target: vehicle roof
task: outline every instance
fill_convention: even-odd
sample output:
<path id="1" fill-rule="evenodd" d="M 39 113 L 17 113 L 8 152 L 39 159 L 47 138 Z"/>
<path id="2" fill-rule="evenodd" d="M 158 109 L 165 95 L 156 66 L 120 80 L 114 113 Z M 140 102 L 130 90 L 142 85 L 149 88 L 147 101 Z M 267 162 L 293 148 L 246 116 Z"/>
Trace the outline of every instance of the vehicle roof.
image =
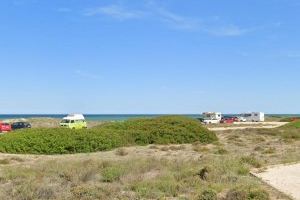
<path id="1" fill-rule="evenodd" d="M 69 114 L 69 115 L 63 118 L 63 119 L 68 120 L 85 120 L 84 116 L 82 115 L 84 114 Z"/>

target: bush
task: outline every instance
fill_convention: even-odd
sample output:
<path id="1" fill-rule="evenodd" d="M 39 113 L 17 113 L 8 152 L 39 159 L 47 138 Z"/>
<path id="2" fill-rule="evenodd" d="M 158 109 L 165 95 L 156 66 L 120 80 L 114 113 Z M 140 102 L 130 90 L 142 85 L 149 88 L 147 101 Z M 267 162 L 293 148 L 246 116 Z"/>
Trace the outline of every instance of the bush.
<path id="1" fill-rule="evenodd" d="M 102 180 L 103 182 L 107 182 L 112 183 L 110 182 L 118 181 L 122 175 L 123 175 L 124 171 L 123 169 L 117 166 L 110 166 L 112 167 L 108 167 L 103 170 L 102 175 Z"/>
<path id="2" fill-rule="evenodd" d="M 201 200 L 217 200 L 217 194 L 214 190 L 208 189 L 210 190 L 204 190 L 200 195 L 198 199 Z"/>
<path id="3" fill-rule="evenodd" d="M 300 117 L 286 117 L 288 118 L 284 118 L 279 121 L 281 122 L 289 122 L 300 121 Z"/>
<path id="4" fill-rule="evenodd" d="M 246 200 L 244 199 L 253 200 L 270 200 L 269 195 L 266 191 L 262 189 L 252 188 L 243 188 L 245 189 L 240 188 L 236 188 L 231 190 L 226 194 L 225 200 Z"/>
<path id="5" fill-rule="evenodd" d="M 197 120 L 183 117 L 175 117 L 160 117 L 152 119 L 144 119 L 130 120 L 123 122 L 118 122 L 106 124 L 90 129 L 74 130 L 58 128 L 54 129 L 31 129 L 21 130 L 0 136 L 0 152 L 6 153 L 33 154 L 57 154 L 80 153 L 84 153 L 109 150 L 115 148 L 133 145 L 164 144 L 175 144 L 192 143 L 197 141 L 201 143 L 210 143 L 217 140 L 217 138 L 215 134 L 202 126 Z"/>

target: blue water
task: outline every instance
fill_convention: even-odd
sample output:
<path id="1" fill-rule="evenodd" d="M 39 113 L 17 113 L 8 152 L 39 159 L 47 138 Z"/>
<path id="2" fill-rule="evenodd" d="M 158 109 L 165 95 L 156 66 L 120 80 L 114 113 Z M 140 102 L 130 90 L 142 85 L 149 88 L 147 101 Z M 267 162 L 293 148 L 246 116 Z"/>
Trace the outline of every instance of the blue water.
<path id="1" fill-rule="evenodd" d="M 86 114 L 85 116 L 87 120 L 92 121 L 121 121 L 129 119 L 138 118 L 151 118 L 161 116 L 165 116 L 167 115 L 155 114 L 150 115 L 148 114 L 96 114 L 90 115 L 92 114 Z M 9 114 L 5 115 L 4 114 L 0 115 L 0 120 L 8 119 L 33 118 L 42 118 L 40 117 L 49 118 L 55 118 L 60 119 L 66 116 L 65 114 Z M 300 117 L 300 114 L 268 114 L 265 116 L 272 116 L 291 117 Z M 200 118 L 203 116 L 200 114 L 190 114 L 186 115 L 180 115 L 194 118 Z"/>
<path id="2" fill-rule="evenodd" d="M 142 114 L 96 114 L 90 115 L 92 114 L 86 114 L 84 115 L 87 121 L 121 121 L 129 119 L 140 118 L 151 118 L 161 116 L 165 116 L 167 115 L 154 114 L 152 115 Z M 33 118 L 55 118 L 60 119 L 66 116 L 67 115 L 61 114 L 11 114 L 3 115 L 4 114 L 0 115 L 0 120 L 8 119 Z M 183 115 L 181 116 L 186 116 L 194 118 L 198 118 L 202 116 L 200 115 Z"/>

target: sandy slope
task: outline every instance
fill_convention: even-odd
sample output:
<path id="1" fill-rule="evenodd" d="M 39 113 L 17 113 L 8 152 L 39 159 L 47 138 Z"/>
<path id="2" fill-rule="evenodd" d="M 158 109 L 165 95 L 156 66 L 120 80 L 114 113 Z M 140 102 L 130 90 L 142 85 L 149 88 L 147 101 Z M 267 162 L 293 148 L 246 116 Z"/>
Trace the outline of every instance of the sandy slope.
<path id="1" fill-rule="evenodd" d="M 261 173 L 255 173 L 255 172 L 252 174 L 260 178 L 265 182 L 282 192 L 289 195 L 296 200 L 300 200 L 300 163 L 296 164 L 290 165 L 284 165 L 274 166 Z"/>

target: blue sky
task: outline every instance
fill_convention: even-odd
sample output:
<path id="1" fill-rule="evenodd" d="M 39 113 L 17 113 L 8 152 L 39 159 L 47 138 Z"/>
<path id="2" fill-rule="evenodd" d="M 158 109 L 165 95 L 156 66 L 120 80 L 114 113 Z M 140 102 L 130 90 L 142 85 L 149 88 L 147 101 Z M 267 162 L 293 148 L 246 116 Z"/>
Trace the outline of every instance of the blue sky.
<path id="1" fill-rule="evenodd" d="M 235 113 L 249 111 L 263 111 L 267 113 L 300 113 L 300 45 L 300 2 L 296 0 L 228 0 L 224 1 L 214 0 L 86 0 L 1 0 L 0 5 L 0 59 L 1 79 L 0 113 L 67 113 L 71 112 L 94 113 L 179 113 L 200 113 L 204 111 L 220 111 L 226 113 Z"/>

